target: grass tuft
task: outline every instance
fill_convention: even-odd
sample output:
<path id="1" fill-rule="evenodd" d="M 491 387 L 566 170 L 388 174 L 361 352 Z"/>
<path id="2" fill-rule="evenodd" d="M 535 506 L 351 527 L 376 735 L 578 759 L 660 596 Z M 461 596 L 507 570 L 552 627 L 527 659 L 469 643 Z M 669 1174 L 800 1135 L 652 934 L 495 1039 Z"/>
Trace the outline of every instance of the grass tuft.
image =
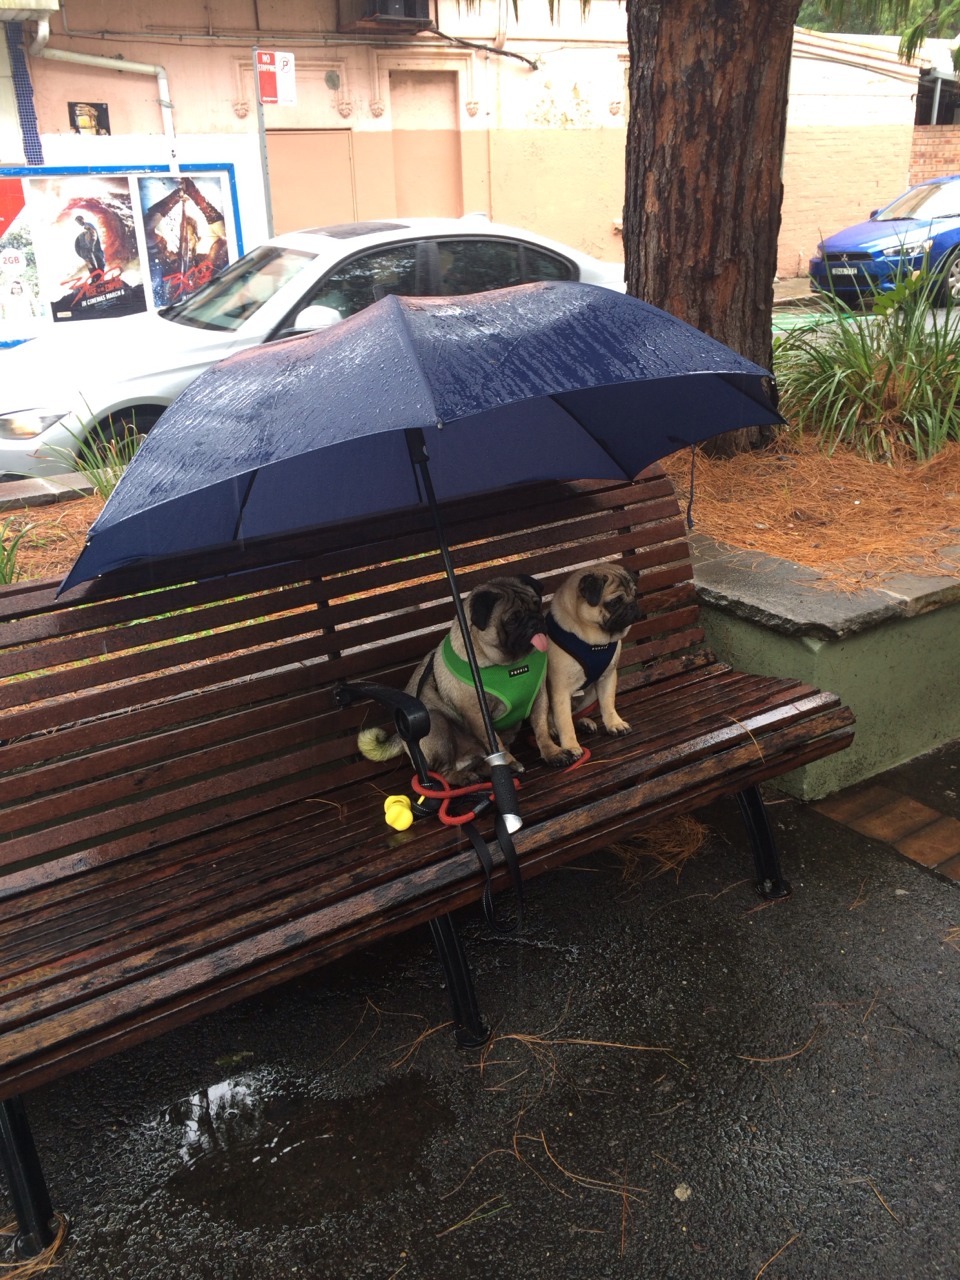
<path id="1" fill-rule="evenodd" d="M 673 874 L 678 880 L 686 863 L 700 851 L 709 836 L 709 829 L 694 816 L 680 814 L 610 847 L 622 863 L 624 880 L 632 885 L 639 881 L 666 874 Z"/>
<path id="2" fill-rule="evenodd" d="M 29 524 L 15 530 L 15 517 L 9 517 L 0 527 L 0 584 L 12 584 L 24 576 L 17 561 L 21 542 L 34 526 Z"/>
<path id="3" fill-rule="evenodd" d="M 52 450 L 70 471 L 76 472 L 86 480 L 101 499 L 108 499 L 143 442 L 144 436 L 138 431 L 134 422 L 115 424 L 109 433 L 102 435 L 96 426 L 85 438 L 75 437 L 76 445 L 74 450 L 64 449 Z"/>
<path id="4" fill-rule="evenodd" d="M 960 312 L 950 299 L 941 307 L 942 282 L 937 273 L 926 269 L 898 278 L 893 291 L 865 296 L 864 311 L 855 311 L 837 302 L 833 319 L 799 327 L 774 341 L 774 361 L 783 415 L 802 430 L 814 432 L 829 452 L 847 446 L 872 461 L 929 460 L 949 442 L 960 440 Z"/>

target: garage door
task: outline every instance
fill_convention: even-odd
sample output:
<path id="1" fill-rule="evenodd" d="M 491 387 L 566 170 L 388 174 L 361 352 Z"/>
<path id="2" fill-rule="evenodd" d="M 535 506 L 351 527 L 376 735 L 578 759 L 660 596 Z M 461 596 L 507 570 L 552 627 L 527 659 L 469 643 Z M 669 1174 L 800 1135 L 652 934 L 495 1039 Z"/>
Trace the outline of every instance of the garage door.
<path id="1" fill-rule="evenodd" d="M 266 134 L 268 165 L 274 228 L 276 234 L 303 228 L 356 221 L 351 138 L 350 130 L 268 130 Z"/>

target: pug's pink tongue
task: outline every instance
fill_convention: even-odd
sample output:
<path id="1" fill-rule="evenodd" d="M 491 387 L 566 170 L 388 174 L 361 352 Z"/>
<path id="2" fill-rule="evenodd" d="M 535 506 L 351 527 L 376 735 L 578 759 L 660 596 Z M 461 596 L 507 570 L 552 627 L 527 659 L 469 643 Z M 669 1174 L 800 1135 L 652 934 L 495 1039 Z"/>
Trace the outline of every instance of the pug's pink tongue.
<path id="1" fill-rule="evenodd" d="M 534 648 L 541 652 L 547 652 L 549 642 L 545 633 L 541 632 L 532 637 L 531 643 Z"/>

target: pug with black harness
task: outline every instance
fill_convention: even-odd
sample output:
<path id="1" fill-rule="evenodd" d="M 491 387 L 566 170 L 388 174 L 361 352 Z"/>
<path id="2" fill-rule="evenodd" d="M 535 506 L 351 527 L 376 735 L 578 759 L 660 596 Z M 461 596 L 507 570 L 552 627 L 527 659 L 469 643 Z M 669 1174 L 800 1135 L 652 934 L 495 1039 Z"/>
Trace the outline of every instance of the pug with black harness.
<path id="1" fill-rule="evenodd" d="M 588 707 L 597 700 L 605 730 L 612 735 L 626 734 L 631 726 L 618 714 L 615 704 L 621 643 L 632 625 L 644 616 L 637 602 L 637 584 L 632 574 L 620 564 L 601 562 L 572 573 L 554 594 L 546 620 L 546 631 L 550 641 L 548 669 L 549 714 L 558 743 L 551 740 L 552 756 L 547 762 L 560 766 L 572 763 L 583 754 L 572 719 L 577 707 Z M 597 730 L 593 721 L 580 721 L 589 732 Z"/>
<path id="2" fill-rule="evenodd" d="M 551 749 L 554 745 L 547 734 L 548 702 L 545 683 L 548 645 L 542 612 L 542 587 L 533 577 L 525 576 L 495 578 L 476 587 L 465 601 L 466 617 L 498 743 L 514 773 L 523 772 L 523 767 L 507 749 L 524 720 L 532 720 L 539 745 L 544 738 Z M 475 782 L 489 775 L 486 757 L 491 753 L 459 625 L 455 622 L 443 641 L 418 665 L 405 690 L 422 700 L 430 714 L 431 729 L 419 744 L 428 768 L 455 786 Z M 361 730 L 357 744 L 364 757 L 378 761 L 398 756 L 405 747 L 400 737 L 381 728 Z"/>

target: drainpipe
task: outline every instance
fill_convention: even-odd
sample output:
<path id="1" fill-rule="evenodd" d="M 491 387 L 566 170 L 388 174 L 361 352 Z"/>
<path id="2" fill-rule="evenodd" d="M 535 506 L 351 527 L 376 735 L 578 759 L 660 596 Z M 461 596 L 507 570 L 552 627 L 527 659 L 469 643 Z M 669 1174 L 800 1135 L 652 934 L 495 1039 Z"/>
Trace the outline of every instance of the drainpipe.
<path id="1" fill-rule="evenodd" d="M 942 74 L 938 72 L 934 72 L 935 80 L 931 113 L 931 124 L 936 125 L 938 121 L 939 108 L 942 80 Z"/>
<path id="2" fill-rule="evenodd" d="M 508 7 L 511 0 L 498 0 L 497 7 L 497 22 L 496 33 L 493 43 L 493 47 L 498 50 L 503 50 L 507 35 L 508 21 Z"/>
<path id="3" fill-rule="evenodd" d="M 37 23 L 37 34 L 29 49 L 31 56 L 88 66 L 106 68 L 116 72 L 155 76 L 157 80 L 159 101 L 164 133 L 170 149 L 170 172 L 179 174 L 179 167 L 176 151 L 176 137 L 167 76 L 164 66 L 130 61 L 46 47 L 50 32 L 49 15 L 43 15 Z"/>

